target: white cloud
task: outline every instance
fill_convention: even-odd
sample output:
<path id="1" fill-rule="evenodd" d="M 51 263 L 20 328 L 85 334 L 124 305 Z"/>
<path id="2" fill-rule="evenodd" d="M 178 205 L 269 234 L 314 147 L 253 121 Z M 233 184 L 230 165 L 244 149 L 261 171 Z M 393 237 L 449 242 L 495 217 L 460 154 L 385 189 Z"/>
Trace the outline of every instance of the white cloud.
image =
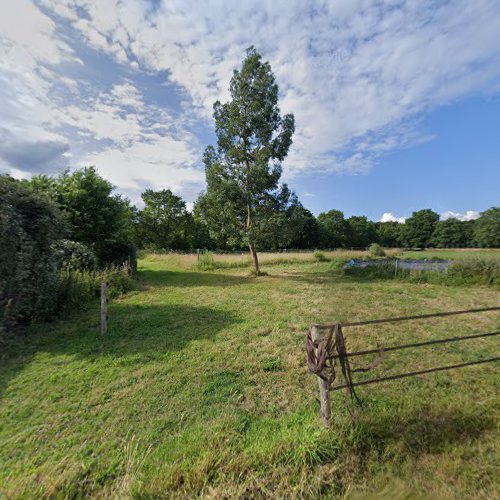
<path id="1" fill-rule="evenodd" d="M 440 220 L 446 220 L 452 218 L 457 219 L 461 221 L 467 221 L 476 220 L 480 215 L 478 211 L 470 210 L 463 213 L 461 213 L 449 211 L 444 212 L 440 217 Z"/>
<path id="2" fill-rule="evenodd" d="M 0 169 L 9 171 L 18 178 L 41 172 L 53 173 L 67 167 L 71 155 L 69 151 L 68 130 L 75 131 L 70 135 L 72 145 L 77 144 L 83 151 L 76 160 L 75 166 L 95 165 L 101 174 L 136 200 L 144 187 L 162 188 L 167 186 L 177 192 L 186 191 L 192 194 L 201 190 L 204 174 L 194 166 L 199 160 L 201 148 L 196 137 L 186 130 L 186 117 L 180 116 L 175 119 L 162 107 L 145 103 L 142 92 L 130 81 L 118 81 L 107 91 L 102 90 L 98 82 L 90 82 L 85 94 L 81 94 L 80 82 L 66 74 L 69 64 L 81 64 L 58 30 L 55 22 L 34 5 L 24 0 L 19 0 L 2 9 L 0 20 L 0 97 Z M 59 4 L 56 12 L 76 22 L 80 22 L 72 4 L 65 7 Z M 71 94 L 65 99 L 55 91 L 57 85 L 63 85 Z"/>
<path id="3" fill-rule="evenodd" d="M 283 111 L 295 112 L 297 127 L 293 149 L 286 163 L 286 175 L 319 171 L 366 171 L 381 154 L 392 149 L 414 144 L 430 138 L 416 129 L 411 119 L 419 113 L 448 103 L 469 93 L 486 89 L 500 77 L 500 53 L 498 39 L 500 4 L 494 0 L 435 2 L 346 0 L 333 2 L 288 1 L 224 2 L 214 1 L 204 7 L 192 0 L 162 2 L 155 11 L 140 0 L 125 2 L 109 0 L 97 2 L 66 0 L 62 4 L 72 13 L 67 16 L 93 46 L 114 55 L 118 61 L 136 65 L 155 71 L 168 71 L 170 80 L 181 86 L 190 96 L 193 104 L 203 116 L 210 117 L 214 99 L 227 99 L 227 86 L 233 69 L 239 65 L 245 48 L 253 43 L 270 61 L 280 83 Z M 86 11 L 88 18 L 74 21 L 75 4 Z M 44 0 L 44 4 L 60 10 L 61 0 Z"/>
<path id="4" fill-rule="evenodd" d="M 27 159 L 19 153 L 31 150 L 54 166 L 67 162 L 68 144 L 78 143 L 77 165 L 93 163 L 120 188 L 136 191 L 144 187 L 169 187 L 185 193 L 201 188 L 203 175 L 197 167 L 203 146 L 189 130 L 193 116 L 206 127 L 211 125 L 212 102 L 228 97 L 228 85 L 233 69 L 241 64 L 245 48 L 252 44 L 270 61 L 280 86 L 282 111 L 296 114 L 296 132 L 291 153 L 285 164 L 285 178 L 315 172 L 365 172 L 386 152 L 432 139 L 420 128 L 420 114 L 471 94 L 500 88 L 500 47 L 498 41 L 500 4 L 495 0 L 441 2 L 402 0 L 398 1 L 340 0 L 325 2 L 304 0 L 237 2 L 178 0 L 155 3 L 139 0 L 17 0 L 0 0 L 0 131 L 5 142 L 0 147 L 1 166 L 25 171 Z M 68 73 L 68 66 L 83 66 L 70 45 L 83 43 L 110 56 L 130 71 L 131 80 L 125 81 L 107 73 L 107 88 L 94 87 L 90 93 L 82 93 L 86 83 Z M 165 107 L 149 104 L 133 77 L 141 71 L 154 76 L 165 75 L 166 83 L 175 84 L 182 113 L 174 117 Z M 82 38 L 62 32 L 68 22 Z M 65 100 L 54 90 L 57 85 L 64 87 L 69 95 Z"/>
<path id="5" fill-rule="evenodd" d="M 401 224 L 405 223 L 406 218 L 404 217 L 397 217 L 393 215 L 393 214 L 389 212 L 384 212 L 380 220 L 380 222 L 384 223 L 385 222 L 396 222 Z"/>
<path id="6" fill-rule="evenodd" d="M 163 109 L 155 105 L 146 104 L 142 95 L 133 84 L 127 82 L 113 86 L 109 93 L 100 93 L 81 107 L 75 105 L 65 108 L 60 118 L 62 122 L 77 128 L 84 134 L 88 134 L 98 141 L 111 141 L 110 145 L 82 156 L 77 166 L 95 165 L 101 174 L 113 183 L 129 193 L 134 200 L 139 199 L 139 194 L 146 186 L 160 189 L 169 188 L 178 193 L 184 192 L 189 185 L 191 189 L 201 190 L 205 172 L 194 166 L 199 160 L 201 147 L 195 136 L 186 131 L 182 119 L 176 121 Z"/>
<path id="7" fill-rule="evenodd" d="M 53 105 L 48 96 L 55 73 L 48 68 L 63 63 L 79 63 L 70 46 L 57 36 L 57 26 L 51 18 L 45 15 L 26 0 L 18 0 L 11 2 L 1 1 L 0 33 L 0 166 L 3 170 L 48 171 L 67 166 L 68 139 L 53 129 L 54 122 L 52 113 Z M 69 79 L 63 79 L 62 83 L 69 85 Z"/>

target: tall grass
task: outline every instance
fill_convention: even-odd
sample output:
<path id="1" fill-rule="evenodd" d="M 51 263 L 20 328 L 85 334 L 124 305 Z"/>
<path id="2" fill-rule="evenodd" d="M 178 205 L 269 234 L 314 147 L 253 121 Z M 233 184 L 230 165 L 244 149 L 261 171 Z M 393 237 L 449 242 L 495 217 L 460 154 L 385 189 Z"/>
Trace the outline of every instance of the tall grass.
<path id="1" fill-rule="evenodd" d="M 197 254 L 185 254 L 174 252 L 161 254 L 157 253 L 147 254 L 148 259 L 159 263 L 175 265 L 175 266 L 186 269 L 194 269 L 207 271 L 221 269 L 225 269 L 248 268 L 252 266 L 252 261 L 249 255 L 243 252 L 227 253 L 208 252 Z M 275 252 L 258 252 L 259 263 L 264 266 L 306 264 L 317 262 L 326 262 L 337 259 L 363 258 L 368 255 L 366 251 L 338 250 L 333 251 Z M 388 255 L 393 256 L 397 254 L 398 250 L 387 250 Z"/>
<path id="2" fill-rule="evenodd" d="M 123 294 L 135 288 L 135 283 L 125 266 L 112 266 L 107 268 L 96 271 L 86 270 L 65 270 L 61 272 L 60 277 L 58 301 L 59 301 L 59 309 L 64 311 L 81 310 L 87 310 L 90 305 L 99 295 L 102 281 L 108 282 L 108 298 L 114 298 Z"/>
<path id="3" fill-rule="evenodd" d="M 500 260 L 496 258 L 487 258 L 481 257 L 476 259 L 468 258 L 454 261 L 446 270 L 417 270 L 397 269 L 397 260 L 390 260 L 386 262 L 364 268 L 359 268 L 351 267 L 346 269 L 342 269 L 342 273 L 349 276 L 355 276 L 365 280 L 388 279 L 393 279 L 407 281 L 415 283 L 427 283 L 449 285 L 477 285 L 500 286 Z"/>

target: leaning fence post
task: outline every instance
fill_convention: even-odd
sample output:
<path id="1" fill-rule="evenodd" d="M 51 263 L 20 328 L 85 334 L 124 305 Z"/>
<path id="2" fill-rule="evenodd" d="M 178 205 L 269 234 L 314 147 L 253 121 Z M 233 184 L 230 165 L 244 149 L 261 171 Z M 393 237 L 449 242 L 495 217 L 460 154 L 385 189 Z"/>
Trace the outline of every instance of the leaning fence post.
<path id="1" fill-rule="evenodd" d="M 319 390 L 320 394 L 320 398 L 321 416 L 325 427 L 329 427 L 331 420 L 330 383 L 326 380 L 328 375 L 325 369 L 321 374 L 326 378 L 324 379 L 318 376 Z M 319 330 L 318 326 L 312 324 L 311 329 L 311 338 L 315 344 L 319 345 L 322 339 Z M 318 352 L 315 353 L 318 355 Z"/>
<path id="2" fill-rule="evenodd" d="M 106 281 L 101 281 L 101 334 L 102 336 L 106 335 L 107 331 L 107 287 L 108 285 Z"/>

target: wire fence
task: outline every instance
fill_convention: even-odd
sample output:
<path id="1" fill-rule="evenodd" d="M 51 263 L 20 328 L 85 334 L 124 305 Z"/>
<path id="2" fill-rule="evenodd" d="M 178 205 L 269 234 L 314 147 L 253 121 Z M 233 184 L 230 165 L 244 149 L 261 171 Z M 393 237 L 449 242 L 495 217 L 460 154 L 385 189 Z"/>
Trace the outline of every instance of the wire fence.
<path id="1" fill-rule="evenodd" d="M 384 382 L 435 372 L 500 361 L 500 356 L 496 356 L 449 365 L 372 378 L 365 380 L 357 381 L 353 380 L 353 374 L 367 372 L 381 364 L 388 352 L 429 346 L 496 336 L 500 334 L 500 331 L 483 332 L 441 339 L 434 339 L 426 341 L 353 351 L 348 351 L 343 333 L 343 328 L 435 318 L 467 314 L 474 314 L 495 311 L 499 311 L 500 307 L 481 308 L 416 315 L 353 322 L 322 324 L 311 324 L 306 340 L 307 365 L 310 371 L 319 377 L 321 412 L 325 425 L 329 425 L 331 417 L 330 392 L 344 389 L 352 402 L 361 403 L 355 391 L 355 387 Z M 374 354 L 378 355 L 370 365 L 362 368 L 351 369 L 350 358 Z M 334 384 L 339 373 L 344 380 L 340 383 Z M 350 407 L 351 415 L 355 420 L 355 412 Z"/>

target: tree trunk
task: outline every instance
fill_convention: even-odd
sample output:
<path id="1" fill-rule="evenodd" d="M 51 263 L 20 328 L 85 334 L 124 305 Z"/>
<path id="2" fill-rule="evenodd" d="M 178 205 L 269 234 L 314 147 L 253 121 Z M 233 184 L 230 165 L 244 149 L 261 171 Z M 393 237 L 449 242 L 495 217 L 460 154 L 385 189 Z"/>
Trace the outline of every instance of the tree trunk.
<path id="1" fill-rule="evenodd" d="M 254 243 L 249 233 L 249 247 L 255 270 L 256 275 L 257 277 L 260 273 L 258 258 Z M 252 210 L 251 205 L 249 200 L 247 206 L 247 221 L 246 228 L 250 231 L 252 224 Z"/>
<path id="2" fill-rule="evenodd" d="M 260 271 L 257 253 L 255 249 L 255 246 L 252 240 L 249 243 L 249 247 L 256 273 L 257 277 L 260 273 Z"/>

